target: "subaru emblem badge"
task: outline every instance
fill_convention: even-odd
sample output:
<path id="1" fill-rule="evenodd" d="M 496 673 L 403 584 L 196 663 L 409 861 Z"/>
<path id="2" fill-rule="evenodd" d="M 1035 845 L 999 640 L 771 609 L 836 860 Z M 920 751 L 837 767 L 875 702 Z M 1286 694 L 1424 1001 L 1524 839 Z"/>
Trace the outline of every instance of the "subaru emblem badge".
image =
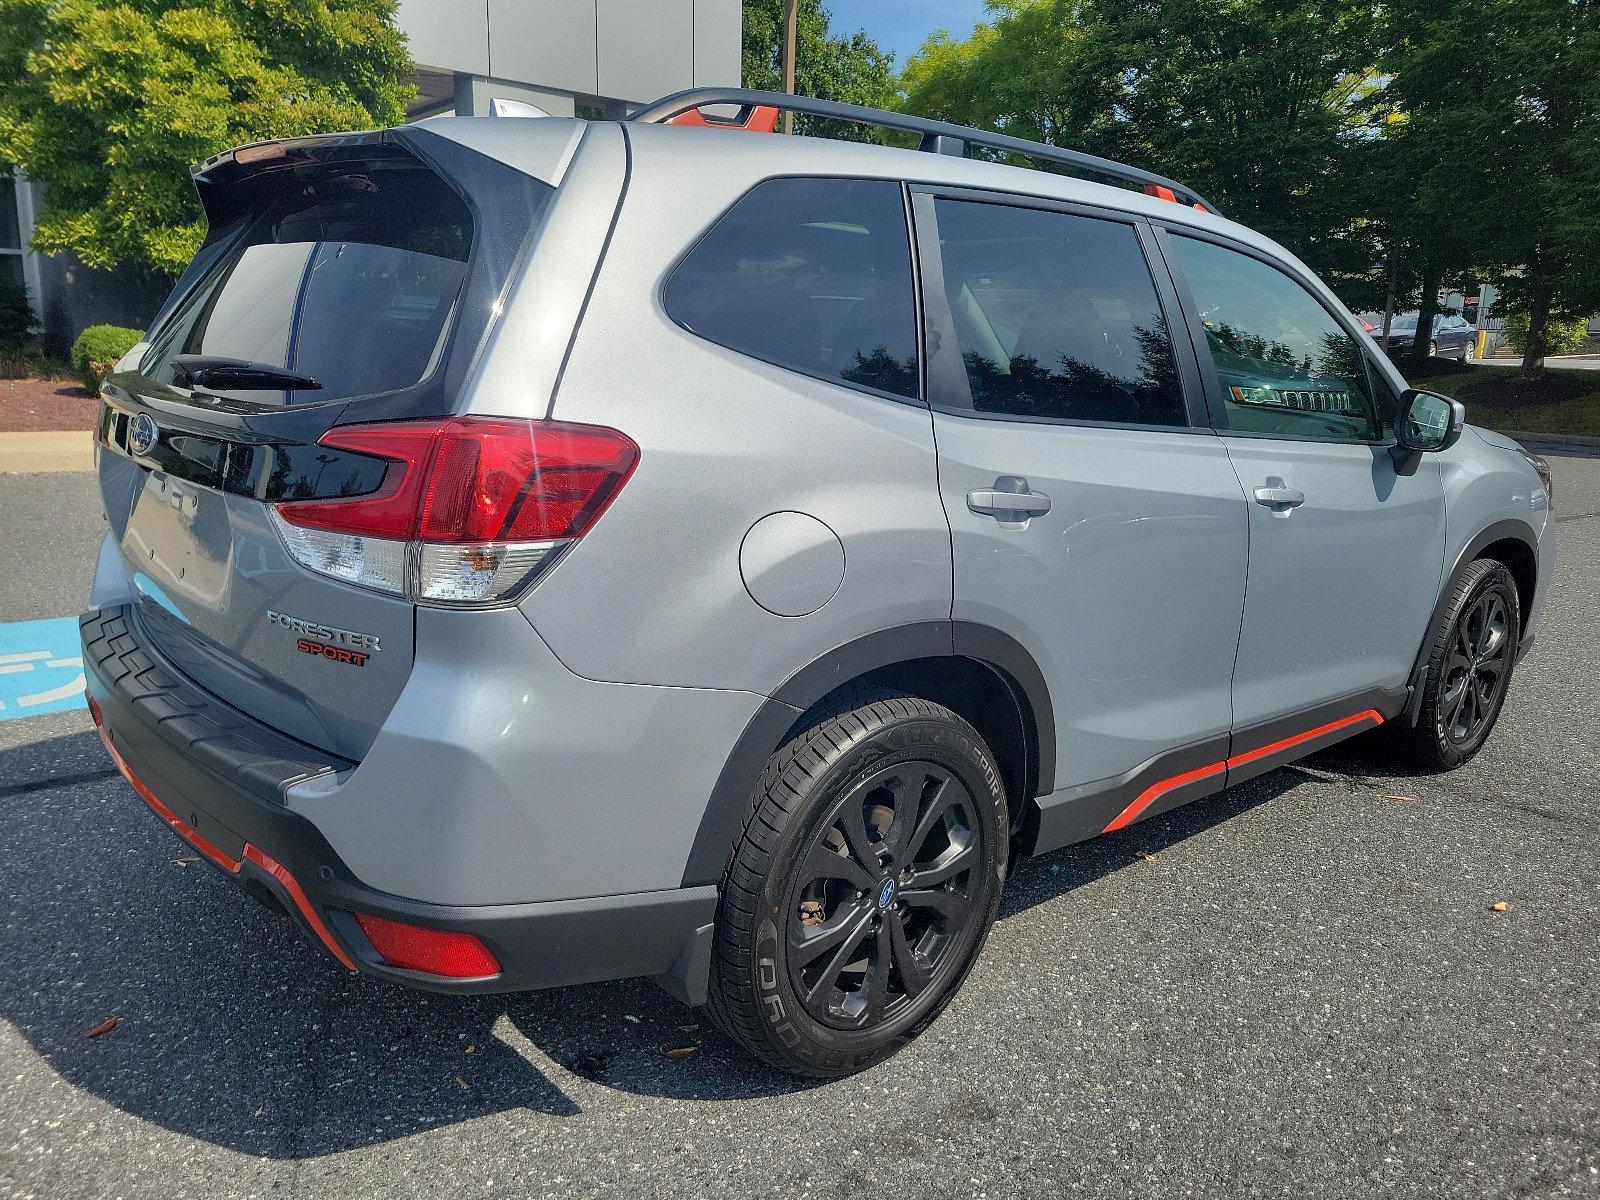
<path id="1" fill-rule="evenodd" d="M 128 432 L 128 447 L 133 454 L 146 455 L 156 445 L 159 435 L 159 430 L 153 418 L 148 413 L 141 413 L 133 419 Z"/>

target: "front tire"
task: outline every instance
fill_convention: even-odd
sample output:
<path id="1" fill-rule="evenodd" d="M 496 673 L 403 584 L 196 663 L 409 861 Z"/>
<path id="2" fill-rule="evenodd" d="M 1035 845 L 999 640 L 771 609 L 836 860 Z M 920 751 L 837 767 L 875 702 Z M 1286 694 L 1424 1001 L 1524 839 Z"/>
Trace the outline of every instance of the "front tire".
<path id="1" fill-rule="evenodd" d="M 972 967 L 994 920 L 1004 876 L 1009 831 L 1005 790 L 991 754 L 973 727 L 949 709 L 919 698 L 876 692 L 847 700 L 849 707 L 801 732 L 773 756 L 757 787 L 754 811 L 723 878 L 708 1008 L 719 1028 L 766 1062 L 792 1074 L 821 1078 L 844 1076 L 884 1059 L 930 1024 L 951 1000 Z"/>
<path id="2" fill-rule="evenodd" d="M 1424 697 L 1416 727 L 1390 727 L 1389 743 L 1406 761 L 1430 771 L 1449 771 L 1466 763 L 1482 748 L 1499 717 L 1513 670 L 1521 635 L 1518 590 L 1509 569 L 1496 560 L 1478 558 L 1461 571 L 1453 585 L 1450 600 L 1430 638 L 1427 667 L 1421 685 Z"/>

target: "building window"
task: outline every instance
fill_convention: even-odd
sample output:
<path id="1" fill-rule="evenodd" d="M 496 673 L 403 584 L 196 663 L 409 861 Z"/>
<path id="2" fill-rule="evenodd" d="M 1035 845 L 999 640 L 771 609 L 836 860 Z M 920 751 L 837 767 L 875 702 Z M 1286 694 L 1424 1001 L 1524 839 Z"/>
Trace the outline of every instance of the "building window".
<path id="1" fill-rule="evenodd" d="M 18 181 L 14 175 L 8 172 L 0 176 L 0 285 L 19 287 L 25 286 L 24 269 L 24 240 L 18 205 Z"/>

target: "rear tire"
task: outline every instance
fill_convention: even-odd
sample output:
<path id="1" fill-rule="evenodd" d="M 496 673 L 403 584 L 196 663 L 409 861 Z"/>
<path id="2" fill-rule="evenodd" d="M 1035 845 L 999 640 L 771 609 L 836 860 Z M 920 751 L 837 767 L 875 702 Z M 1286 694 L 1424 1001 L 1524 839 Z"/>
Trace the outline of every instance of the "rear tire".
<path id="1" fill-rule="evenodd" d="M 1388 745 L 1405 761 L 1429 771 L 1448 771 L 1465 764 L 1481 749 L 1499 718 L 1514 667 L 1521 634 L 1518 590 L 1509 569 L 1495 559 L 1477 559 L 1464 568 L 1453 583 L 1449 603 L 1430 636 L 1427 666 L 1422 678 L 1423 700 L 1416 727 L 1386 726 Z"/>
<path id="2" fill-rule="evenodd" d="M 775 753 L 756 788 L 753 812 L 722 881 L 709 998 L 709 1014 L 724 1032 L 773 1067 L 798 1075 L 830 1079 L 864 1069 L 893 1053 L 934 1020 L 964 982 L 994 921 L 1004 876 L 1009 831 L 1005 790 L 993 757 L 974 728 L 951 710 L 919 698 L 877 691 L 857 694 Z"/>

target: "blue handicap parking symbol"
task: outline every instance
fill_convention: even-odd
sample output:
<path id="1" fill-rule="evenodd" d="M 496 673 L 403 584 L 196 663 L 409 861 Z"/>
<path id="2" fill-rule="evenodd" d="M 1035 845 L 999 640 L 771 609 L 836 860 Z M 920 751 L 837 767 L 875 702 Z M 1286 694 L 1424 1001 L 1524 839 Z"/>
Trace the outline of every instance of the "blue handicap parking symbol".
<path id="1" fill-rule="evenodd" d="M 85 683 L 82 665 L 78 623 L 75 617 L 0 623 L 0 721 L 45 714 L 83 706 Z"/>

